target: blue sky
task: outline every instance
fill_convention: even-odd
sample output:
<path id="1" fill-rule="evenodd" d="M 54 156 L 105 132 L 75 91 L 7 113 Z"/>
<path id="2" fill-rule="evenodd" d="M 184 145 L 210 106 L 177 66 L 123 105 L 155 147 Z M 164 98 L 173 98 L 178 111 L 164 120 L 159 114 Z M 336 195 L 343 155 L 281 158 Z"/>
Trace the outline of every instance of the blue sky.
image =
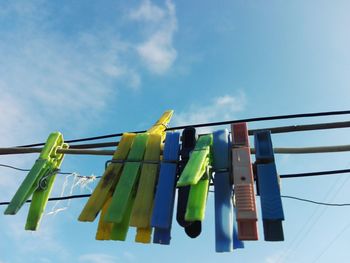
<path id="1" fill-rule="evenodd" d="M 148 128 L 167 109 L 174 109 L 176 113 L 170 125 L 216 121 L 257 116 L 348 109 L 350 93 L 350 22 L 348 1 L 104 1 L 4 1 L 0 1 L 0 143 L 1 147 L 43 141 L 51 131 L 60 130 L 67 139 Z M 99 242 L 94 240 L 96 224 L 78 223 L 76 219 L 86 200 L 71 201 L 68 209 L 54 216 L 45 216 L 37 234 L 23 231 L 27 210 L 25 206 L 17 216 L 0 216 L 0 263 L 25 262 L 139 262 L 192 262 L 196 260 L 203 262 L 327 262 L 331 261 L 345 262 L 350 233 L 348 228 L 349 208 L 327 208 L 284 199 L 286 241 L 281 243 L 246 242 L 246 248 L 229 254 L 215 254 L 214 238 L 213 199 L 210 195 L 202 236 L 195 240 L 188 239 L 180 228 L 174 223 L 172 246 L 142 245 L 133 243 L 134 231 L 130 231 L 127 243 Z M 307 179 L 287 179 L 282 181 L 282 193 L 321 201 L 336 202 L 349 202 L 348 190 L 350 185 L 347 175 Z M 281 174 L 285 173 L 350 168 L 349 153 L 308 155 L 277 155 L 277 169 Z M 272 136 L 275 147 L 349 144 L 348 129 L 334 131 L 307 132 Z M 75 171 L 82 175 L 101 174 L 107 157 L 66 156 L 62 170 Z M 25 174 L 1 168 L 0 193 L 1 201 L 9 200 Z M 33 155 L 1 156 L 0 162 L 30 168 L 37 156 Z M 303 123 L 304 119 L 252 124 L 251 128 Z M 60 194 L 65 178 L 61 176 L 55 186 L 54 195 Z M 343 120 L 347 118 L 331 117 L 308 121 L 312 122 Z M 74 193 L 89 192 L 88 189 L 75 188 Z"/>

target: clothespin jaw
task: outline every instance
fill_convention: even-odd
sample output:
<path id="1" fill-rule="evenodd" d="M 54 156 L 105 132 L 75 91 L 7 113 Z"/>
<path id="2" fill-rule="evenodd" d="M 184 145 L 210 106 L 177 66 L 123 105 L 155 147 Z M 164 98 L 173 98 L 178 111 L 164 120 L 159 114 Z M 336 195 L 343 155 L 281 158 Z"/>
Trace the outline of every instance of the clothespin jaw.
<path id="1" fill-rule="evenodd" d="M 64 146 L 63 138 L 62 134 L 58 132 L 55 132 L 50 134 L 41 153 L 39 157 L 30 171 L 18 189 L 4 213 L 5 214 L 16 214 L 23 205 L 25 203 L 38 187 L 40 183 L 42 178 L 48 174 L 56 166 L 55 162 L 59 162 L 57 155 L 57 149 Z M 35 200 L 33 205 L 34 207 Z"/>
<path id="2" fill-rule="evenodd" d="M 238 229 L 238 238 L 241 240 L 258 240 L 257 216 L 255 195 L 254 188 L 254 181 L 251 161 L 250 156 L 250 152 L 247 123 L 236 123 L 231 125 L 232 141 L 232 167 L 234 187 L 236 208 Z"/>
<path id="3" fill-rule="evenodd" d="M 153 240 L 153 243 L 166 244 L 166 245 L 170 244 L 171 234 L 170 236 L 173 215 L 177 169 L 177 165 L 179 156 L 179 142 L 180 134 L 176 132 L 168 132 L 166 135 L 165 144 L 163 154 L 163 159 L 160 166 L 159 178 L 154 201 L 154 206 L 152 215 L 151 226 L 155 228 Z"/>
<path id="4" fill-rule="evenodd" d="M 157 121 L 147 132 L 150 133 L 154 133 L 161 134 L 162 136 L 162 141 L 164 140 L 165 136 L 165 131 L 167 127 L 168 123 L 169 123 L 173 115 L 174 110 L 168 110 L 163 113 L 163 115 Z"/>
<path id="5" fill-rule="evenodd" d="M 153 238 L 153 243 L 165 245 L 169 245 L 170 243 L 171 238 L 170 229 L 160 228 L 155 228 Z"/>
<path id="6" fill-rule="evenodd" d="M 284 237 L 282 223 L 284 219 L 284 215 L 279 183 L 279 176 L 278 176 L 274 159 L 274 155 L 271 137 L 271 132 L 266 130 L 255 133 L 254 137 L 255 141 L 256 169 L 257 173 L 263 221 L 264 231 L 264 236 L 266 241 L 283 241 Z"/>

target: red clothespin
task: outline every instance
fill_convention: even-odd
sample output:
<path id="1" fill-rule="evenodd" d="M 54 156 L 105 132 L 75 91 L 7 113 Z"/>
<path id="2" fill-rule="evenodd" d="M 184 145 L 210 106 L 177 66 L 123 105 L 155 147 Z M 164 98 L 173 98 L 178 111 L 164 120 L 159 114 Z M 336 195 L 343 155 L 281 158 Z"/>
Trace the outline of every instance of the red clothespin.
<path id="1" fill-rule="evenodd" d="M 238 238 L 241 240 L 258 240 L 257 217 L 256 205 L 254 187 L 254 181 L 251 161 L 250 156 L 250 151 L 247 124 L 245 123 L 236 123 L 231 125 L 232 135 L 232 155 L 233 177 L 235 196 L 235 200 L 237 212 L 238 234 Z"/>

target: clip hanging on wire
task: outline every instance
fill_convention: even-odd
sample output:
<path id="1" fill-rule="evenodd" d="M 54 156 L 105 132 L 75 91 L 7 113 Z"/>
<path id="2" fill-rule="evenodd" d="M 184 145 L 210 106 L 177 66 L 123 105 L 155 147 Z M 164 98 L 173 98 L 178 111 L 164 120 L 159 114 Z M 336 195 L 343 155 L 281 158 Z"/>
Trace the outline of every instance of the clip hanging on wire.
<path id="1" fill-rule="evenodd" d="M 215 173 L 214 183 L 215 213 L 215 230 L 216 252 L 230 252 L 236 248 L 243 248 L 244 246 L 242 241 L 238 240 L 235 225 L 235 214 L 233 206 L 233 188 L 231 180 L 231 168 L 230 170 L 231 162 L 230 158 L 231 146 L 229 133 L 227 129 L 214 132 L 213 137 L 213 165 Z"/>
<path id="2" fill-rule="evenodd" d="M 251 161 L 247 125 L 246 123 L 231 124 L 232 138 L 232 169 L 234 186 L 238 228 L 238 236 L 240 240 L 258 240 L 257 216 L 255 195 L 254 188 L 254 181 Z"/>
<path id="3" fill-rule="evenodd" d="M 281 195 L 280 191 L 279 178 L 276 168 L 270 130 L 256 132 L 254 138 L 256 153 L 256 167 L 257 179 L 261 203 L 261 207 L 263 220 L 264 234 L 265 241 L 283 241 L 284 238 L 282 222 L 284 218 Z"/>
<path id="4" fill-rule="evenodd" d="M 180 226 L 184 227 L 185 232 L 189 237 L 194 238 L 200 235 L 202 228 L 201 221 L 197 221 L 191 222 L 185 220 L 185 217 L 188 200 L 190 190 L 190 186 L 185 186 L 177 188 L 177 203 L 176 220 Z M 192 127 L 187 127 L 182 131 L 181 142 L 181 148 L 180 152 L 181 160 L 179 163 L 179 169 L 178 173 L 181 174 L 186 166 L 192 152 L 194 150 L 197 139 L 196 129 Z"/>
<path id="5" fill-rule="evenodd" d="M 210 163 L 211 159 L 212 133 L 208 135 L 204 135 L 199 138 L 191 155 L 184 169 L 181 174 L 176 186 L 182 187 L 191 186 L 189 193 L 185 216 L 185 220 L 194 222 L 199 221 L 199 222 L 203 221 L 204 217 L 208 191 L 209 186 L 210 170 L 209 175 L 207 168 Z"/>
<path id="6" fill-rule="evenodd" d="M 155 196 L 154 205 L 152 216 L 151 224 L 155 229 L 153 240 L 154 243 L 169 245 L 171 237 L 171 229 L 174 205 L 175 192 L 176 188 L 176 181 L 177 163 L 179 156 L 179 142 L 180 134 L 176 132 L 168 132 L 166 135 L 164 150 L 163 160 L 161 163 L 158 183 Z"/>
<path id="7" fill-rule="evenodd" d="M 59 168 L 63 160 L 64 154 L 57 154 L 57 149 L 68 149 L 68 144 L 64 143 L 62 134 L 58 132 L 50 133 L 46 143 L 34 165 L 18 189 L 4 213 L 7 214 L 16 214 L 23 205 L 29 198 L 32 194 L 32 201 L 30 206 L 25 229 L 28 230 L 37 230 L 54 183 L 56 174 L 59 170 Z"/>

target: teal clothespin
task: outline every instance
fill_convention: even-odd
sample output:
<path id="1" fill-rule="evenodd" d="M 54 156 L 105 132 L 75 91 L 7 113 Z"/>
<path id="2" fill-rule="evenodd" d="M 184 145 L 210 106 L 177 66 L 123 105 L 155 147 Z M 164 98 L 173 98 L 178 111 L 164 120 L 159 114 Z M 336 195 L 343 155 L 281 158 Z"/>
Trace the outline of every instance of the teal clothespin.
<path id="1" fill-rule="evenodd" d="M 57 150 L 62 148 L 67 149 L 69 145 L 64 143 L 62 134 L 58 132 L 55 132 L 50 134 L 39 157 L 30 171 L 18 189 L 4 213 L 8 215 L 15 215 L 32 194 L 33 196 L 29 211 L 25 230 L 35 230 L 37 229 L 44 210 L 54 183 L 56 173 L 57 173 L 62 162 L 64 154 L 57 153 Z"/>

